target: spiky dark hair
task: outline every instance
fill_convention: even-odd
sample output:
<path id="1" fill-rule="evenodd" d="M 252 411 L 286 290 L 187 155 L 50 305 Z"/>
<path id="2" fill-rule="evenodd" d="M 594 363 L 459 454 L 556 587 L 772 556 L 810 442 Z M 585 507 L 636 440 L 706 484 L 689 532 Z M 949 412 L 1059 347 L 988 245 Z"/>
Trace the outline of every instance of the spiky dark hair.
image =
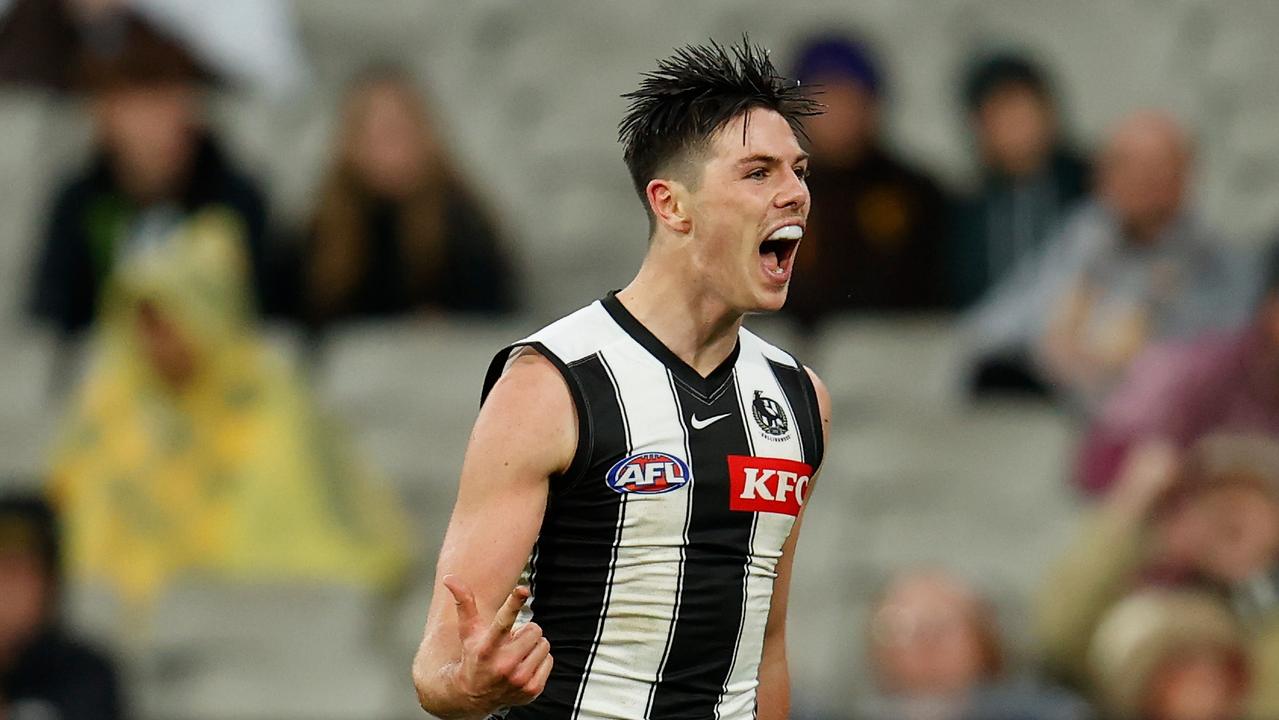
<path id="1" fill-rule="evenodd" d="M 691 44 L 677 49 L 673 55 L 660 61 L 656 70 L 645 73 L 638 89 L 622 95 L 630 104 L 619 126 L 619 140 L 624 148 L 624 157 L 637 192 L 646 205 L 646 186 L 671 161 L 684 153 L 704 147 L 712 135 L 739 115 L 755 108 L 765 108 L 779 113 L 797 134 L 802 134 L 801 118 L 822 113 L 822 106 L 806 94 L 797 83 L 779 76 L 765 49 L 753 43 L 744 34 L 740 43 L 727 47 L 712 40 L 706 45 Z"/>

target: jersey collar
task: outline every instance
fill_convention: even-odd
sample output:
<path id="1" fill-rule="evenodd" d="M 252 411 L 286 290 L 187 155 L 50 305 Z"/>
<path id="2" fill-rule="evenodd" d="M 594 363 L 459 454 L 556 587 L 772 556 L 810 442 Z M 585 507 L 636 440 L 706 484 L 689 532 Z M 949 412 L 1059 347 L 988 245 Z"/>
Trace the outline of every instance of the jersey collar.
<path id="1" fill-rule="evenodd" d="M 624 332 L 667 368 L 678 381 L 705 398 L 713 397 L 724 385 L 730 377 L 740 353 L 740 338 L 735 344 L 728 356 L 705 378 L 673 352 L 626 309 L 613 291 L 600 300 L 603 307 Z"/>

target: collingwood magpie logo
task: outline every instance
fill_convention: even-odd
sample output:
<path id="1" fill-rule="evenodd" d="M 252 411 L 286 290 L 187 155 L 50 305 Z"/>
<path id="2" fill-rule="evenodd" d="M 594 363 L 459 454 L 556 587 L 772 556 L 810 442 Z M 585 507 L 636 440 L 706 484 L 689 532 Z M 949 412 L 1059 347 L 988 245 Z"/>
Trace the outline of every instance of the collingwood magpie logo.
<path id="1" fill-rule="evenodd" d="M 752 413 L 755 420 L 762 431 L 771 438 L 781 439 L 789 431 L 789 423 L 781 405 L 776 401 L 763 395 L 762 391 L 756 389 L 752 405 Z"/>

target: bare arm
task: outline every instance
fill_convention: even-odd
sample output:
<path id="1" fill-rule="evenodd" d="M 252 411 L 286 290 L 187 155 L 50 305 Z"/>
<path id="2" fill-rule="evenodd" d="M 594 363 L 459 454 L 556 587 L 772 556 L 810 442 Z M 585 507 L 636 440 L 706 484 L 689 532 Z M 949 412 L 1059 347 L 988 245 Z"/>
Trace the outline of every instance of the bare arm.
<path id="1" fill-rule="evenodd" d="M 542 691 L 552 662 L 547 645 L 535 623 L 510 630 L 528 590 L 514 587 L 532 549 L 543 517 L 550 477 L 570 467 L 577 443 L 576 409 L 563 379 L 548 359 L 530 351 L 518 358 L 494 386 L 477 419 L 466 452 L 456 502 L 438 561 L 434 592 L 421 645 L 413 664 L 413 680 L 423 709 L 443 718 L 481 718 L 501 707 L 531 702 Z"/>
<path id="2" fill-rule="evenodd" d="M 1090 641 L 1105 612 L 1126 592 L 1153 549 L 1145 531 L 1152 510 L 1177 479 L 1179 458 L 1171 444 L 1155 441 L 1139 447 L 1131 453 L 1116 485 L 1100 507 L 1088 517 L 1078 536 L 1049 570 L 1035 603 L 1035 627 L 1048 669 L 1059 678 L 1081 687 L 1087 686 L 1086 658 Z"/>
<path id="3" fill-rule="evenodd" d="M 763 648 L 759 672 L 759 686 L 757 696 L 757 717 L 761 720 L 786 720 L 790 714 L 789 672 L 786 651 L 785 629 L 792 565 L 804 514 L 802 509 L 783 548 L 778 564 L 768 618 L 766 622 Z M 805 368 L 813 382 L 818 400 L 824 444 L 828 441 L 831 416 L 831 403 L 828 391 L 818 376 L 809 369 Z M 811 499 L 816 482 L 815 476 L 809 484 L 808 495 L 805 499 L 805 508 Z"/>

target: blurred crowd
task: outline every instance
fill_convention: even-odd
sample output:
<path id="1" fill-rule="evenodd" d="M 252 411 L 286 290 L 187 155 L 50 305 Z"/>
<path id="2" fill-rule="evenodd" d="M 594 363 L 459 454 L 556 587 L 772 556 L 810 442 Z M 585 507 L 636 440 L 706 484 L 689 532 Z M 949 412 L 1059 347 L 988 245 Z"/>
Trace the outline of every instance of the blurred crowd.
<path id="1" fill-rule="evenodd" d="M 945 568 L 910 568 L 888 582 L 861 630 L 878 691 L 849 712 L 857 718 L 939 720 L 1022 718 L 1184 720 L 1279 717 L 1279 261 L 1224 239 L 1195 213 L 1195 140 L 1170 112 L 1137 107 L 1112 126 L 1097 149 L 1076 145 L 1050 70 L 1029 54 L 1007 51 L 978 57 L 956 77 L 955 102 L 981 173 L 972 187 L 950 187 L 891 147 L 882 124 L 890 76 L 863 39 L 833 35 L 810 38 L 789 66 L 803 84 L 818 86 L 828 112 L 807 122 L 813 207 L 785 314 L 807 333 L 846 313 L 946 315 L 963 331 L 965 386 L 974 398 L 1014 394 L 1060 405 L 1086 428 L 1070 476 L 1089 509 L 1076 541 L 1050 568 L 1033 606 L 1037 657 L 1012 660 L 988 598 Z M 175 577 L 329 579 L 389 592 L 402 583 L 411 546 L 399 508 L 377 473 L 316 405 L 302 369 L 270 350 L 260 331 L 262 317 L 295 324 L 315 339 L 340 323 L 398 317 L 519 311 L 521 281 L 500 223 L 484 201 L 484 178 L 464 176 L 416 78 L 395 64 L 372 65 L 356 76 L 341 99 L 331 156 L 304 226 L 275 228 L 262 188 L 225 148 L 208 116 L 207 95 L 228 90 L 227 70 L 124 0 L 14 1 L 0 21 L 0 78 L 83 95 L 94 129 L 94 150 L 50 197 L 27 306 L 31 320 L 90 343 L 93 362 L 76 384 L 48 471 L 46 496 L 0 500 L 0 718 L 118 718 L 123 704 L 109 659 L 63 630 L 59 609 L 63 577 L 107 585 L 140 611 Z"/>

